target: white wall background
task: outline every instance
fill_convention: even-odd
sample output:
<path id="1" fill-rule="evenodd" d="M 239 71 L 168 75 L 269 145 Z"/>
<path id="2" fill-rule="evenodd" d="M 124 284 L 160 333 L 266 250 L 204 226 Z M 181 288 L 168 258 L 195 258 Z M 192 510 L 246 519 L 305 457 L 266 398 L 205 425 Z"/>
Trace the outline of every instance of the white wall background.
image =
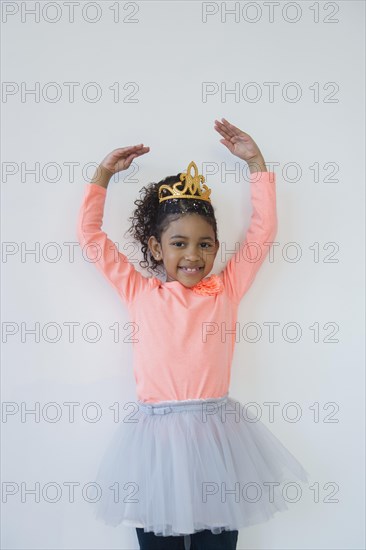
<path id="1" fill-rule="evenodd" d="M 311 472 L 312 485 L 289 510 L 266 523 L 239 532 L 238 549 L 364 549 L 363 529 L 364 507 L 364 374 L 363 370 L 364 282 L 364 2 L 112 2 L 76 3 L 73 20 L 66 2 L 38 3 L 38 19 L 28 11 L 37 9 L 36 2 L 2 2 L 3 139 L 2 144 L 2 397 L 4 410 L 2 421 L 2 489 L 10 493 L 2 505 L 3 523 L 2 546 L 8 549 L 138 549 L 134 528 L 104 526 L 93 519 L 93 506 L 84 500 L 81 487 L 92 480 L 103 452 L 116 427 L 109 406 L 135 400 L 131 345 L 124 325 L 128 320 L 127 309 L 93 264 L 84 262 L 76 238 L 76 222 L 85 187 L 94 170 L 88 163 L 98 163 L 112 149 L 142 142 L 152 150 L 109 186 L 103 229 L 122 247 L 129 242 L 123 238 L 140 187 L 183 169 L 194 159 L 213 191 L 221 243 L 231 249 L 244 238 L 251 212 L 246 165 L 227 151 L 213 127 L 215 118 L 224 117 L 250 134 L 257 142 L 269 167 L 276 162 L 279 228 L 273 261 L 266 260 L 240 307 L 239 324 L 258 323 L 263 333 L 256 345 L 241 337 L 234 355 L 230 394 L 244 402 L 256 402 L 262 407 L 264 422 Z M 99 323 L 102 338 L 96 343 L 86 342 L 82 331 L 89 322 Z M 292 401 L 302 409 L 297 423 L 283 419 L 282 411 Z M 287 323 L 298 323 L 300 339 L 293 344 L 284 338 Z M 104 414 L 100 421 L 91 422 L 94 411 L 86 404 L 96 401 Z M 273 343 L 269 341 L 267 322 L 278 322 Z M 77 402 L 74 422 L 69 421 L 67 402 Z M 77 82 L 74 101 L 69 101 L 67 82 Z M 66 482 L 77 482 L 74 503 L 68 494 Z M 278 402 L 272 423 L 265 402 Z M 215 93 L 203 98 L 204 82 L 210 82 Z M 120 326 L 120 342 L 114 342 L 112 324 Z M 38 482 L 40 489 L 39 503 L 29 492 Z M 218 273 L 226 263 L 218 254 L 214 271 Z M 98 86 L 102 97 L 93 103 L 94 93 L 91 82 Z M 50 481 L 59 484 L 60 495 L 46 487 Z M 208 175 L 206 163 L 216 163 L 217 172 Z M 239 96 L 219 93 L 238 86 Z M 67 323 L 76 323 L 74 339 L 70 337 Z M 47 86 L 55 82 L 61 95 L 53 102 L 55 89 Z M 273 101 L 269 96 L 269 83 L 276 83 Z M 120 90 L 120 99 L 114 101 L 111 86 Z M 39 97 L 23 93 L 39 86 Z M 60 416 L 52 422 L 57 410 L 45 405 L 56 402 Z M 243 174 L 224 174 L 236 166 Z M 39 408 L 39 418 L 25 412 Z M 236 14 L 224 16 L 226 10 L 236 8 Z M 288 340 L 295 337 L 294 329 L 288 329 Z M 36 328 L 37 336 L 25 331 Z"/>

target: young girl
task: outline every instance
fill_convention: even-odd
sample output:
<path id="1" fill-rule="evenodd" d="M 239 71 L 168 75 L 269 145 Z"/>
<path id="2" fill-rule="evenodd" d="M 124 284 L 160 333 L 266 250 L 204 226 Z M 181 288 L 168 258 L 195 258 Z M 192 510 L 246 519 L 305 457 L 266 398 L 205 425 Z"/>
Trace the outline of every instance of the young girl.
<path id="1" fill-rule="evenodd" d="M 217 226 L 209 189 L 192 160 L 186 171 L 143 188 L 129 230 L 140 244 L 144 259 L 140 264 L 157 275 L 162 268 L 165 279 L 142 276 L 101 229 L 108 183 L 113 174 L 128 168 L 133 160 L 149 151 L 143 144 L 117 149 L 105 157 L 85 191 L 78 222 L 78 240 L 87 255 L 113 286 L 126 307 L 135 328 L 133 348 L 137 401 L 128 408 L 123 422 L 114 435 L 101 462 L 96 479 L 102 489 L 96 516 L 114 527 L 119 524 L 135 527 L 141 549 L 198 549 L 236 549 L 239 528 L 266 521 L 276 512 L 288 509 L 280 484 L 286 479 L 308 481 L 308 474 L 301 464 L 248 408 L 228 394 L 233 353 L 236 338 L 238 305 L 254 280 L 277 233 L 275 174 L 267 171 L 262 154 L 253 139 L 246 133 L 223 119 L 215 122 L 215 130 L 222 136 L 221 143 L 249 166 L 253 214 L 245 240 L 220 273 L 209 276 L 219 248 Z"/>

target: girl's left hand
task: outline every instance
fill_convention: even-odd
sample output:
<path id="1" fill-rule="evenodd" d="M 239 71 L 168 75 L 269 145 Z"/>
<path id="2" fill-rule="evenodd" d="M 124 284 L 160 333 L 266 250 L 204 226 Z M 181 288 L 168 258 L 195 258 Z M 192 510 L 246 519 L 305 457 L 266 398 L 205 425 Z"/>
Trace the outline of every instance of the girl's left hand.
<path id="1" fill-rule="evenodd" d="M 215 130 L 222 135 L 224 139 L 219 140 L 231 151 L 229 152 L 247 162 L 256 158 L 260 158 L 262 155 L 260 150 L 250 135 L 242 131 L 238 128 L 228 122 L 226 119 L 222 118 L 223 123 L 215 119 Z"/>

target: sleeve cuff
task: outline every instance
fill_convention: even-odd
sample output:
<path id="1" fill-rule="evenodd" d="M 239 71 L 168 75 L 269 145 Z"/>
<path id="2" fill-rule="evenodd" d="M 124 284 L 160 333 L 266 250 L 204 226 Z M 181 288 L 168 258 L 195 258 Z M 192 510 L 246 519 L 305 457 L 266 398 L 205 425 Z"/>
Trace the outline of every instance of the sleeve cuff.
<path id="1" fill-rule="evenodd" d="M 94 193 L 98 193 L 98 192 L 102 194 L 106 194 L 107 190 L 107 189 L 97 184 L 93 183 L 86 183 L 85 185 L 86 187 L 86 191 Z"/>

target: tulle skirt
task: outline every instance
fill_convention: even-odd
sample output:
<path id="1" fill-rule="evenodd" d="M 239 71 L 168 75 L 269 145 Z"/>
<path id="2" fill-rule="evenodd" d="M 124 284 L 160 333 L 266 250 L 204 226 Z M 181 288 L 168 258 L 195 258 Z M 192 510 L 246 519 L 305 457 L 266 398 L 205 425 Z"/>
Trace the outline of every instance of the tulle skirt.
<path id="1" fill-rule="evenodd" d="M 121 525 L 139 527 L 161 536 L 175 536 L 191 534 L 206 528 L 217 534 L 225 530 L 235 530 L 269 520 L 276 512 L 287 510 L 295 491 L 297 499 L 302 490 L 299 481 L 307 483 L 309 474 L 295 457 L 245 405 L 227 395 L 220 398 L 160 402 L 149 404 L 138 401 L 117 429 L 101 461 L 95 480 L 99 487 L 100 498 L 95 504 L 95 518 L 113 526 Z M 286 483 L 290 484 L 291 490 L 286 490 Z"/>

